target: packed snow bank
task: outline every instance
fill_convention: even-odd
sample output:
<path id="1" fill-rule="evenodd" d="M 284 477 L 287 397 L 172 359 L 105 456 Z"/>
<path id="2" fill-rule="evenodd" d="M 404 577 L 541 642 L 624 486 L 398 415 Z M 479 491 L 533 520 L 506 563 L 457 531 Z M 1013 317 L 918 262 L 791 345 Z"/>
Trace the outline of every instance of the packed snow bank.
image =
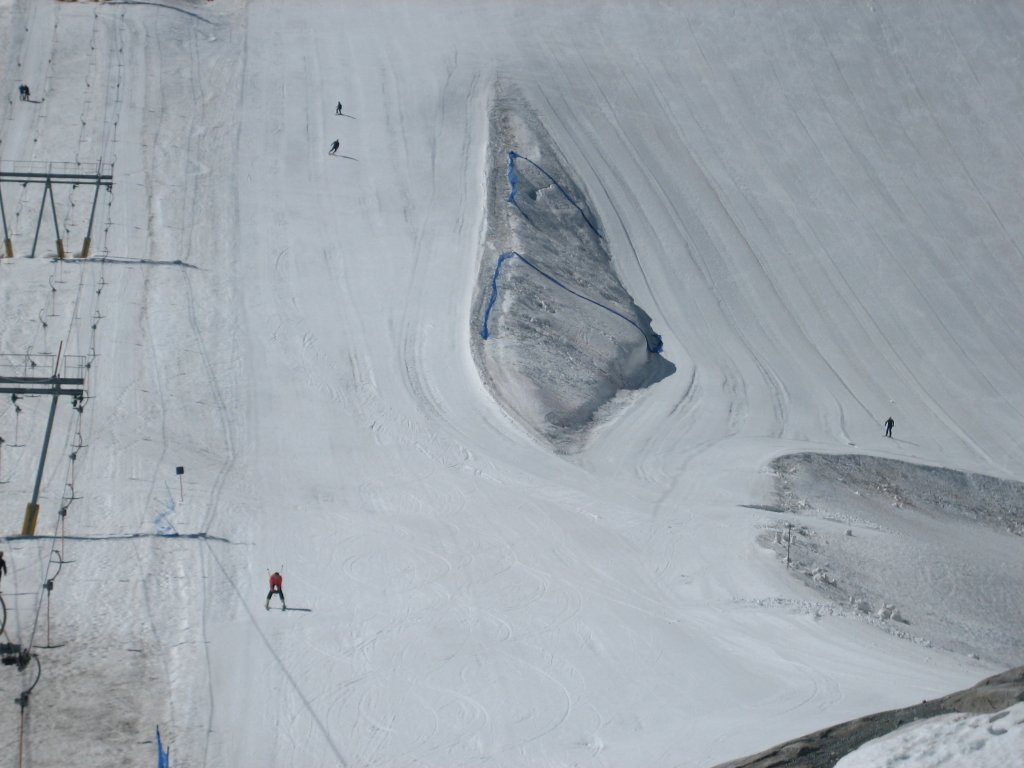
<path id="1" fill-rule="evenodd" d="M 492 106 L 488 150 L 488 185 L 485 240 L 474 309 L 474 355 L 483 378 L 498 401 L 531 431 L 548 439 L 561 450 L 573 450 L 599 415 L 607 416 L 619 391 L 644 388 L 673 373 L 676 367 L 660 356 L 661 340 L 652 330 L 649 317 L 634 302 L 618 279 L 599 221 L 545 129 L 523 98 L 500 89 Z"/>
<path id="2" fill-rule="evenodd" d="M 784 514 L 760 539 L 784 558 L 788 549 L 792 571 L 839 603 L 837 610 L 862 614 L 899 636 L 1009 666 L 1024 662 L 1024 640 L 1019 632 L 1024 623 L 1024 563 L 1020 556 L 1024 518 L 1024 483 L 870 456 L 803 453 L 781 457 L 771 464 L 775 473 L 777 510 Z"/>
<path id="3" fill-rule="evenodd" d="M 833 726 L 776 746 L 759 754 L 722 764 L 716 768 L 781 768 L 788 765 L 806 768 L 944 768 L 1004 768 L 1017 765 L 1024 748 L 1024 667 L 1018 667 L 988 678 L 968 689 L 910 706 L 870 715 Z"/>
<path id="4" fill-rule="evenodd" d="M 1004 768 L 1018 764 L 1024 754 L 1024 703 L 1020 703 L 994 714 L 970 715 L 960 713 L 941 716 L 913 723 L 864 746 L 839 761 L 835 768 L 940 768 Z"/>

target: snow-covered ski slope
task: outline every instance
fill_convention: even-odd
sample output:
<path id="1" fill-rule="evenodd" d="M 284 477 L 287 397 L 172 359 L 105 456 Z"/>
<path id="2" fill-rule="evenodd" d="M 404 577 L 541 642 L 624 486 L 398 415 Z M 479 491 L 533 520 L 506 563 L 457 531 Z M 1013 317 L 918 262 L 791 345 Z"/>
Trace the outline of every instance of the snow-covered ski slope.
<path id="1" fill-rule="evenodd" d="M 55 264 L 51 221 L 44 219 L 38 257 L 30 260 L 39 190 L 3 187 L 17 257 L 0 264 L 0 353 L 85 355 L 90 399 L 80 417 L 62 401 L 44 477 L 38 537 L 4 542 L 10 572 L 2 583 L 9 641 L 33 645 L 43 668 L 24 720 L 28 765 L 154 763 L 153 727 L 159 724 L 175 766 L 708 766 L 851 717 L 960 689 L 1006 666 L 978 646 L 975 659 L 839 609 L 791 575 L 757 537 L 781 518 L 767 509 L 775 486 L 768 462 L 791 451 L 855 452 L 1024 479 L 1024 356 L 1020 195 L 1024 125 L 1024 8 L 1014 2 L 625 2 L 286 1 L 82 3 L 0 0 L 0 160 L 114 162 L 113 196 L 101 195 L 91 258 Z M 482 382 L 471 352 L 481 321 L 471 313 L 483 246 L 489 110 L 498 81 L 514 86 L 555 143 L 601 221 L 619 280 L 648 315 L 676 372 L 630 397 L 572 456 L 558 455 L 505 413 Z M 32 488 L 49 400 L 0 401 L 2 532 L 16 535 Z M 35 675 L 0 667 L 0 742 L 6 755 L 19 746 L 19 695 Z M 55 197 L 69 252 L 81 248 L 92 192 L 57 188 Z M 263 611 L 268 569 L 282 568 L 290 612 Z M 911 535 L 886 544 L 910 564 L 920 557 Z M 1020 610 L 1018 585 L 987 583 L 1012 597 L 985 603 Z M 17 83 L 29 83 L 34 102 L 18 102 Z M 65 559 L 48 602 L 42 587 Z M 892 415 L 895 440 L 884 439 L 882 421 Z M 949 527 L 950 548 L 970 530 Z"/>

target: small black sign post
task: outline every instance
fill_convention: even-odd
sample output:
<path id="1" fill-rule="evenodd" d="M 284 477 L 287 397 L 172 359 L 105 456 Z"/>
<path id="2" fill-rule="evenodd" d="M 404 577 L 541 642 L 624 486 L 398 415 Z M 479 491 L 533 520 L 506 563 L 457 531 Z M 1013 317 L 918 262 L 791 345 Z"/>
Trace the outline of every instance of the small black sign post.
<path id="1" fill-rule="evenodd" d="M 184 466 L 176 466 L 176 473 L 179 478 L 180 499 L 183 503 L 183 481 L 182 477 L 184 473 Z"/>

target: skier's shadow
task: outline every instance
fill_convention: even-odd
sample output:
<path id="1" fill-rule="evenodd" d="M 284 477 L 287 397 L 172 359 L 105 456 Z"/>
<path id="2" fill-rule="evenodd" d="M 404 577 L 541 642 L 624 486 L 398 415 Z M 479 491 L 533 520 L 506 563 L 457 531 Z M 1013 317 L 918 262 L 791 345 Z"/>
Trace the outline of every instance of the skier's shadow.
<path id="1" fill-rule="evenodd" d="M 294 607 L 290 608 L 286 608 L 283 610 L 288 611 L 312 612 L 312 609 L 308 608 L 299 608 Z"/>
<path id="2" fill-rule="evenodd" d="M 898 443 L 905 444 L 917 447 L 921 447 L 918 443 L 893 437 L 889 439 L 891 439 Z"/>
<path id="3" fill-rule="evenodd" d="M 343 113 L 336 113 L 336 116 L 341 116 L 346 117 L 352 119 L 358 119 L 354 116 L 349 114 Z"/>
<path id="4" fill-rule="evenodd" d="M 335 158 L 353 160 L 351 161 L 359 162 L 358 158 L 350 156 L 337 154 L 332 154 L 328 156 Z"/>

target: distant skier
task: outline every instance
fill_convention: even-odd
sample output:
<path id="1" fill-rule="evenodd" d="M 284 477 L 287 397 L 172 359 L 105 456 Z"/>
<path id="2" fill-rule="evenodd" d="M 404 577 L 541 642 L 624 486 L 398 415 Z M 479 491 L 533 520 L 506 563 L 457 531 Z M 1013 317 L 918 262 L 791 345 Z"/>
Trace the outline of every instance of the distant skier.
<path id="1" fill-rule="evenodd" d="M 886 429 L 885 436 L 891 438 L 892 436 L 892 430 L 894 426 L 894 421 L 891 416 L 883 423 Z"/>
<path id="2" fill-rule="evenodd" d="M 28 101 L 30 98 L 30 90 L 28 86 L 23 84 L 19 86 L 19 93 L 21 101 Z"/>
<path id="3" fill-rule="evenodd" d="M 0 580 L 7 572 L 7 567 L 2 552 L 0 552 Z"/>
<path id="4" fill-rule="evenodd" d="M 339 101 L 336 108 L 336 115 L 341 115 L 343 114 L 343 110 L 342 103 Z"/>
<path id="5" fill-rule="evenodd" d="M 271 597 L 275 594 L 280 595 L 282 606 L 282 610 L 286 610 L 285 598 L 282 590 L 283 578 L 279 572 L 274 572 L 269 578 L 270 587 L 265 604 L 265 608 L 269 611 L 269 604 Z"/>
<path id="6" fill-rule="evenodd" d="M 329 155 L 335 155 L 338 150 L 340 146 L 340 140 L 336 139 L 332 143 L 329 150 Z"/>

